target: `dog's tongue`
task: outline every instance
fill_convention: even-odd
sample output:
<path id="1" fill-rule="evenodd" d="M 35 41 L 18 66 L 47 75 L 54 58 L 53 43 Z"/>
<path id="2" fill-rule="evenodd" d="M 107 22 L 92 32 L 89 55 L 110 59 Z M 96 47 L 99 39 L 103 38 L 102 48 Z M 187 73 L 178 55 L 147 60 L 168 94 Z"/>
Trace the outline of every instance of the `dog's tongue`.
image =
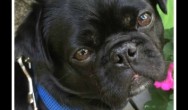
<path id="1" fill-rule="evenodd" d="M 170 63 L 168 70 L 167 76 L 165 80 L 160 82 L 159 81 L 155 81 L 154 85 L 156 88 L 160 88 L 165 91 L 167 91 L 171 89 L 173 89 L 174 81 L 172 75 L 173 71 L 173 67 L 174 67 L 173 63 Z"/>

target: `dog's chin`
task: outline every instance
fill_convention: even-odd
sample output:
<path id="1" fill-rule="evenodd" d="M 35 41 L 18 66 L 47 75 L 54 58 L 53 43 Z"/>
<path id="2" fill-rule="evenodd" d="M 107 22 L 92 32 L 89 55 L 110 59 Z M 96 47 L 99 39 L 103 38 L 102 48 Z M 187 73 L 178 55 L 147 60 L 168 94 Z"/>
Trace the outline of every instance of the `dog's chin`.
<path id="1" fill-rule="evenodd" d="M 153 84 L 153 80 L 149 78 L 142 76 L 138 74 L 135 74 L 132 79 L 131 86 L 130 84 L 130 89 L 129 96 L 134 96 L 140 93 Z"/>

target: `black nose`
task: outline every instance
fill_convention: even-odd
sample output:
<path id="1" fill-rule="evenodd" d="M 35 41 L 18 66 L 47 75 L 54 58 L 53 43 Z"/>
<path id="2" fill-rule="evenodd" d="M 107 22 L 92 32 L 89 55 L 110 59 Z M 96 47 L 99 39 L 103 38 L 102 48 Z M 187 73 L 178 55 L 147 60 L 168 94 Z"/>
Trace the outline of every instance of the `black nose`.
<path id="1" fill-rule="evenodd" d="M 131 43 L 127 43 L 119 47 L 117 47 L 113 49 L 112 50 L 110 54 L 110 61 L 116 64 L 121 64 L 125 62 L 134 60 L 137 56 L 137 48 L 135 44 Z"/>

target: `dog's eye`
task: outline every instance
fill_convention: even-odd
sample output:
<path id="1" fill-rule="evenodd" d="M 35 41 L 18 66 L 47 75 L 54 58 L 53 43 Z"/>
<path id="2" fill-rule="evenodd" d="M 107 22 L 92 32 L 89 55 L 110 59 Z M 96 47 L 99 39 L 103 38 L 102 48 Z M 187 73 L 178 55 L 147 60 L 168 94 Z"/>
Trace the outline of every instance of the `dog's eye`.
<path id="1" fill-rule="evenodd" d="M 79 50 L 75 53 L 74 58 L 79 61 L 81 61 L 85 60 L 90 56 L 91 52 L 87 49 L 81 49 Z"/>
<path id="2" fill-rule="evenodd" d="M 142 14 L 137 18 L 138 25 L 139 24 L 141 26 L 145 26 L 149 25 L 152 19 L 151 14 L 150 14 L 146 12 Z"/>

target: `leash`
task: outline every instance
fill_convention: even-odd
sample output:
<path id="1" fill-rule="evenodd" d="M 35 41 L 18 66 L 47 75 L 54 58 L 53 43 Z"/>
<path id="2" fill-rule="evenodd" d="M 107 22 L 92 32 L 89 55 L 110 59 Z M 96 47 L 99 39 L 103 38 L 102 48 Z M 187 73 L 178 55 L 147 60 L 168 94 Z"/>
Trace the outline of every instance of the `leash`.
<path id="1" fill-rule="evenodd" d="M 17 61 L 21 68 L 28 81 L 28 102 L 31 106 L 33 109 L 34 110 L 38 110 L 38 108 L 36 102 L 36 98 L 34 93 L 33 82 L 31 77 L 27 69 L 26 68 L 26 64 L 28 68 L 31 69 L 31 63 L 29 58 L 30 57 L 26 58 L 22 56 L 18 58 L 17 57 Z"/>
<path id="2" fill-rule="evenodd" d="M 37 89 L 40 96 L 40 97 L 45 105 L 48 109 L 49 110 L 79 110 L 81 109 L 71 108 L 65 105 L 61 105 L 52 97 L 54 96 L 51 96 L 43 86 L 39 85 L 37 85 Z"/>
<path id="3" fill-rule="evenodd" d="M 33 110 L 39 110 L 37 106 L 36 97 L 34 92 L 34 88 L 32 78 L 27 69 L 27 67 L 30 71 L 31 69 L 31 62 L 29 57 L 25 58 L 26 57 L 22 56 L 18 58 L 17 57 L 17 61 L 21 68 L 23 72 L 27 79 L 28 83 L 28 103 L 31 105 L 32 109 Z M 65 105 L 60 105 L 53 97 L 53 95 L 52 97 L 42 85 L 38 84 L 37 86 L 37 90 L 38 94 L 40 97 L 42 101 L 47 108 L 49 110 L 79 110 L 81 109 L 71 108 Z"/>

